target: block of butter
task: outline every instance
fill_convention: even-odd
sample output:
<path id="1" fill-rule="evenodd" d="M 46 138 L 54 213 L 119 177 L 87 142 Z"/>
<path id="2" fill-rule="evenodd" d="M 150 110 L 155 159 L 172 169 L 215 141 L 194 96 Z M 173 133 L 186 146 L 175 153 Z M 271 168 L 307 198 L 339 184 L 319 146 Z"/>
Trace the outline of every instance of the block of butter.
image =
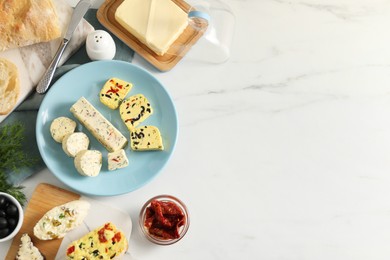
<path id="1" fill-rule="evenodd" d="M 144 44 L 147 46 L 157 54 L 161 56 L 165 54 L 174 42 L 182 33 L 187 26 L 188 22 L 188 17 L 187 13 L 171 0 L 124 0 L 115 11 L 115 18 L 117 22 Z"/>

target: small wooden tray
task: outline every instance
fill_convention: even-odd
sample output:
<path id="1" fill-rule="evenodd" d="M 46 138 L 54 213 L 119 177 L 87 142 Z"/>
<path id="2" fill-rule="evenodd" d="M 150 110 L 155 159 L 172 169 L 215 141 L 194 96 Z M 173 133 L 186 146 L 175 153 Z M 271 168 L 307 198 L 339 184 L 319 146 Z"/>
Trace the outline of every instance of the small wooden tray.
<path id="1" fill-rule="evenodd" d="M 55 259 L 58 250 L 63 239 L 58 239 L 47 241 L 43 241 L 35 238 L 33 234 L 33 228 L 35 225 L 46 212 L 54 207 L 80 198 L 80 195 L 49 184 L 42 183 L 36 187 L 26 209 L 24 210 L 25 214 L 23 224 L 20 230 L 13 240 L 5 260 L 11 260 L 15 259 L 19 247 L 21 234 L 28 233 L 34 245 L 38 247 L 42 254 L 48 259 Z"/>
<path id="2" fill-rule="evenodd" d="M 116 21 L 115 16 L 116 9 L 125 0 L 106 0 L 97 11 L 97 18 L 99 22 L 126 44 L 155 67 L 161 71 L 167 71 L 173 68 L 197 41 L 203 34 L 207 27 L 207 23 L 199 19 L 195 19 L 197 29 L 195 29 L 189 25 L 186 28 L 176 41 L 171 46 L 182 46 L 182 48 L 177 48 L 171 47 L 164 56 L 160 56 L 155 53 L 124 28 Z M 191 7 L 187 3 L 182 0 L 171 0 L 187 13 L 189 12 Z"/>
<path id="3" fill-rule="evenodd" d="M 65 254 L 67 246 L 73 241 L 81 237 L 90 231 L 100 226 L 104 223 L 111 222 L 116 223 L 116 226 L 121 229 L 129 241 L 132 228 L 132 222 L 128 213 L 106 204 L 104 204 L 89 198 L 61 188 L 45 183 L 41 183 L 36 187 L 28 204 L 24 211 L 24 220 L 21 229 L 14 238 L 9 249 L 5 259 L 10 260 L 15 259 L 19 247 L 21 234 L 28 233 L 33 243 L 47 259 L 65 259 Z M 55 207 L 77 199 L 81 199 L 90 203 L 91 206 L 88 214 L 84 220 L 82 225 L 71 231 L 63 238 L 43 241 L 36 238 L 33 233 L 33 229 L 35 225 L 47 211 Z"/>

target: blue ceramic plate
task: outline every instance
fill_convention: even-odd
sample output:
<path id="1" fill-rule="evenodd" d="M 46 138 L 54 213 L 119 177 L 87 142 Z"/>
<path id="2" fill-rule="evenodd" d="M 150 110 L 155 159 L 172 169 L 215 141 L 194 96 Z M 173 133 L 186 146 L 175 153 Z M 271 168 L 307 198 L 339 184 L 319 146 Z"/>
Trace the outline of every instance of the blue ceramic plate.
<path id="1" fill-rule="evenodd" d="M 90 195 L 107 196 L 123 194 L 136 190 L 152 180 L 164 167 L 172 154 L 177 140 L 178 128 L 177 114 L 172 100 L 167 91 L 159 81 L 146 71 L 130 63 L 119 61 L 98 61 L 83 65 L 72 70 L 59 79 L 51 88 L 46 95 L 39 109 L 36 126 L 36 136 L 39 150 L 43 159 L 50 171 L 64 183 L 76 191 Z M 119 110 L 111 110 L 99 102 L 99 92 L 106 81 L 113 76 L 133 83 L 133 87 L 126 97 L 140 93 L 148 98 L 154 110 L 153 114 L 140 125 L 153 125 L 159 127 L 163 140 L 165 151 L 133 152 L 127 144 L 125 150 L 130 163 L 128 167 L 108 172 L 107 157 L 107 151 L 92 135 L 88 130 L 81 125 L 69 110 L 78 99 L 83 96 L 91 103 L 129 140 L 130 134 L 120 117 Z M 68 157 L 64 152 L 61 145 L 52 139 L 50 132 L 50 125 L 53 119 L 61 116 L 65 116 L 75 120 L 78 124 L 76 131 L 82 131 L 90 137 L 90 149 L 95 149 L 101 151 L 103 155 L 103 163 L 101 173 L 96 177 L 83 177 L 75 170 L 73 158 Z"/>

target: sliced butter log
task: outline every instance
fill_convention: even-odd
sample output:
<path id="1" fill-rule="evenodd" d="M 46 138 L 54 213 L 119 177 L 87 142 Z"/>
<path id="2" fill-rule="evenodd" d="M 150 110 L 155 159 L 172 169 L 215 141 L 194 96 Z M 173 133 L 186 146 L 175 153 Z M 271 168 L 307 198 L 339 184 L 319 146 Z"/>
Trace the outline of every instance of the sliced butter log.
<path id="1" fill-rule="evenodd" d="M 161 134 L 158 128 L 154 126 L 142 126 L 138 128 L 131 132 L 130 136 L 131 142 L 131 148 L 136 151 L 160 150 L 161 150 L 165 149 L 164 148 L 162 139 Z"/>
<path id="2" fill-rule="evenodd" d="M 141 94 L 137 94 L 130 97 L 123 101 L 120 106 L 119 110 L 121 118 L 126 125 L 129 130 L 132 131 L 142 122 L 151 115 L 153 114 L 153 110 L 148 100 L 145 96 Z"/>
<path id="3" fill-rule="evenodd" d="M 75 157 L 80 151 L 87 150 L 89 146 L 89 139 L 87 135 L 85 133 L 81 132 L 74 132 L 76 133 L 71 133 L 65 136 L 62 142 L 62 147 L 65 153 L 70 157 Z"/>
<path id="4" fill-rule="evenodd" d="M 102 165 L 102 154 L 100 151 L 94 150 L 84 150 L 77 153 L 77 154 L 74 160 L 74 164 L 76 168 L 76 169 L 81 175 L 89 177 L 93 177 L 97 176 L 100 172 Z"/>
<path id="5" fill-rule="evenodd" d="M 102 226 L 88 233 L 84 236 L 77 240 L 73 242 L 67 247 L 66 254 L 66 259 L 118 259 L 125 253 L 128 248 L 128 242 L 126 237 L 124 233 L 119 230 L 114 224 L 108 222 Z"/>
<path id="6" fill-rule="evenodd" d="M 56 142 L 61 143 L 66 135 L 73 133 L 75 131 L 77 124 L 75 121 L 67 117 L 59 117 L 55 119 L 51 122 L 50 128 L 50 132 L 52 137 Z"/>
<path id="7" fill-rule="evenodd" d="M 21 242 L 15 259 L 18 260 L 43 260 L 45 259 L 37 247 L 34 246 L 31 240 L 31 239 L 27 233 L 26 233 L 21 236 Z"/>
<path id="8" fill-rule="evenodd" d="M 50 240 L 64 237 L 67 233 L 75 228 L 80 225 L 88 213 L 90 207 L 90 203 L 86 201 L 80 200 L 75 200 L 53 208 L 46 213 L 36 224 L 33 229 L 35 237 L 42 240 Z"/>
<path id="9" fill-rule="evenodd" d="M 17 1 L 1 1 L 0 8 L 0 51 L 29 45 L 36 43 L 49 41 L 57 38 L 61 36 L 61 31 L 59 25 L 59 20 L 52 0 L 19 0 Z"/>
<path id="10" fill-rule="evenodd" d="M 73 114 L 93 135 L 106 149 L 110 152 L 116 151 L 126 146 L 127 140 L 120 131 L 115 128 L 89 101 L 82 97 L 69 109 Z"/>
<path id="11" fill-rule="evenodd" d="M 0 115 L 5 115 L 9 113 L 13 109 L 16 104 L 19 95 L 20 89 L 20 85 L 18 71 L 17 67 L 13 63 L 6 59 L 0 59 Z M 0 44 L 3 40 L 0 36 Z M 2 25 L 0 21 L 0 29 Z M 0 16 L 1 18 L 1 13 Z"/>
<path id="12" fill-rule="evenodd" d="M 129 161 L 124 150 L 122 149 L 115 152 L 109 153 L 108 154 L 108 170 L 112 171 L 118 169 L 126 167 L 129 165 Z"/>
<path id="13" fill-rule="evenodd" d="M 126 96 L 131 89 L 133 85 L 130 83 L 117 78 L 112 78 L 107 81 L 103 87 L 100 92 L 100 101 L 105 105 L 111 109 L 116 109 L 118 108 L 120 103 Z"/>

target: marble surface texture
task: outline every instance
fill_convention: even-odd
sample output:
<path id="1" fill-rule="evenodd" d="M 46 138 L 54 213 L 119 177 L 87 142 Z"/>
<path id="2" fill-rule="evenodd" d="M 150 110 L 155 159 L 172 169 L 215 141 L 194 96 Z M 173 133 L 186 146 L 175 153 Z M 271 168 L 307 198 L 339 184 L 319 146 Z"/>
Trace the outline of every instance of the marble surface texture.
<path id="1" fill-rule="evenodd" d="M 134 224 L 129 247 L 135 258 L 145 260 L 211 259 L 216 260 L 256 259 L 267 260 L 390 260 L 390 33 L 390 2 L 386 0 L 224 0 L 235 13 L 235 30 L 230 59 L 226 62 L 218 65 L 199 62 L 186 57 L 171 71 L 161 74 L 137 55 L 133 62 L 152 72 L 167 88 L 175 102 L 180 124 L 178 144 L 173 157 L 158 177 L 142 188 L 129 194 L 95 199 L 120 207 L 131 216 L 133 223 L 137 223 L 139 210 L 144 202 L 152 196 L 165 193 L 175 195 L 187 203 L 191 216 L 191 225 L 186 237 L 177 244 L 164 247 L 151 244 L 139 232 L 139 228 Z M 37 184 L 44 181 L 64 187 L 47 169 L 24 182 L 27 194 L 31 194 Z M 0 254 L 7 248 L 7 244 L 0 244 Z"/>

